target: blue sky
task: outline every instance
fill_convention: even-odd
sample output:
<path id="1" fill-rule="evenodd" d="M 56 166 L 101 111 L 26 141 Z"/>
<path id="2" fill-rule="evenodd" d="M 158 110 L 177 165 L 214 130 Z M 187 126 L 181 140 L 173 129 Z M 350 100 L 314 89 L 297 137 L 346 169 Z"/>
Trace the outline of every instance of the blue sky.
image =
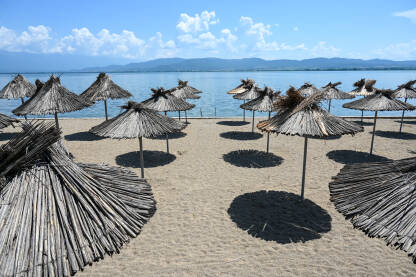
<path id="1" fill-rule="evenodd" d="M 111 58 L 113 62 L 132 62 L 167 57 L 210 57 L 233 58 L 256 57 L 268 59 L 301 59 L 318 57 L 381 58 L 397 60 L 416 60 L 416 1 L 259 1 L 167 1 L 75 1 L 16 1 L 2 0 L 0 20 L 0 51 L 18 53 L 33 53 L 43 55 L 62 55 L 82 59 L 82 56 L 93 57 Z"/>

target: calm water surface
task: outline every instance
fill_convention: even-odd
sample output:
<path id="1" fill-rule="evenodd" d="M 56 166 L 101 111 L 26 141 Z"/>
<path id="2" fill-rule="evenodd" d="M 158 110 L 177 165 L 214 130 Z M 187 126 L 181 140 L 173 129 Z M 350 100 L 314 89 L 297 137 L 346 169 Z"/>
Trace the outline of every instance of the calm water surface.
<path id="1" fill-rule="evenodd" d="M 359 79 L 364 78 L 377 79 L 376 88 L 395 88 L 400 84 L 416 78 L 416 71 L 287 71 L 279 72 L 178 72 L 156 73 L 111 73 L 111 78 L 119 85 L 132 93 L 134 101 L 143 101 L 152 95 L 150 88 L 161 87 L 169 88 L 177 86 L 177 79 L 188 80 L 190 85 L 203 91 L 199 100 L 187 100 L 197 105 L 194 109 L 188 112 L 189 116 L 199 117 L 201 110 L 204 117 L 214 117 L 215 108 L 217 117 L 234 117 L 242 115 L 242 111 L 239 107 L 242 101 L 234 99 L 225 92 L 240 84 L 240 78 L 252 78 L 262 87 L 266 85 L 283 92 L 287 90 L 291 84 L 297 88 L 305 82 L 309 82 L 319 87 L 331 82 L 342 81 L 340 88 L 345 91 L 353 90 L 352 84 Z M 79 94 L 85 90 L 96 79 L 97 73 L 64 73 L 61 77 L 61 83 L 70 90 Z M 104 117 L 104 105 L 101 101 L 96 104 L 89 108 L 79 111 L 60 115 L 60 117 Z M 361 112 L 342 108 L 342 104 L 352 100 L 332 100 L 331 113 L 338 115 L 361 115 Z M 0 99 L 0 113 L 11 115 L 13 109 L 20 105 L 20 100 L 6 100 Z M 120 107 L 126 100 L 109 100 L 109 116 L 115 116 L 120 113 Z M 48 80 L 49 74 L 24 74 L 26 78 L 33 83 L 37 79 L 44 81 Z M 10 74 L 0 74 L 0 87 L 4 87 L 14 76 Z M 401 115 L 401 112 L 380 112 L 380 116 Z M 416 99 L 407 101 L 416 106 Z M 327 102 L 322 102 L 323 107 L 327 107 Z M 255 113 L 265 117 L 266 113 Z M 365 115 L 372 115 L 372 112 L 365 112 Z M 416 116 L 415 112 L 407 114 Z M 173 117 L 178 113 L 171 113 Z"/>

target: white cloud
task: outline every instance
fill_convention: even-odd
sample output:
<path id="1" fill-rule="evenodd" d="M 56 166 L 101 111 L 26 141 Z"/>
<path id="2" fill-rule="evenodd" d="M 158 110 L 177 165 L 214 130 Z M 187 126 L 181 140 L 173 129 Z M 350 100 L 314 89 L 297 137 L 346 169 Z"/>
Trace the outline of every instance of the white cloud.
<path id="1" fill-rule="evenodd" d="M 391 59 L 396 60 L 400 60 L 415 59 L 416 55 L 416 40 L 411 40 L 413 41 L 393 44 L 391 44 L 384 48 L 376 49 L 374 52 L 375 55 L 380 58 Z"/>
<path id="2" fill-rule="evenodd" d="M 29 26 L 26 30 L 19 34 L 14 31 L 3 26 L 0 27 L 0 50 L 3 50 L 11 52 L 19 52 L 42 53 L 48 53 L 52 52 L 48 45 L 51 38 L 49 34 L 50 30 L 49 28 L 43 25 L 36 26 Z"/>
<path id="3" fill-rule="evenodd" d="M 202 14 L 196 14 L 193 16 L 191 16 L 183 12 L 180 16 L 180 20 L 178 24 L 176 25 L 177 29 L 178 29 L 185 33 L 193 33 L 197 32 L 208 31 L 209 30 L 209 26 L 212 25 L 216 24 L 220 21 L 216 17 L 215 11 L 207 12 L 209 11 L 204 11 L 200 13 Z"/>
<path id="4" fill-rule="evenodd" d="M 327 42 L 323 41 L 321 41 L 316 45 L 310 49 L 310 55 L 314 57 L 334 57 L 339 56 L 341 50 L 331 45 L 328 45 Z"/>
<path id="5" fill-rule="evenodd" d="M 255 23 L 254 23 L 252 18 L 251 17 L 241 16 L 240 21 L 242 25 L 247 27 L 246 34 L 250 35 L 254 35 L 258 37 L 259 40 L 264 41 L 265 36 L 269 36 L 273 34 L 270 30 L 272 25 L 261 23 L 263 22 Z"/>
<path id="6" fill-rule="evenodd" d="M 403 17 L 410 19 L 413 23 L 416 23 L 416 7 L 415 9 L 407 10 L 408 11 L 397 12 L 393 13 L 394 16 Z"/>
<path id="7" fill-rule="evenodd" d="M 293 26 L 293 31 L 297 32 L 298 30 L 299 32 L 299 29 L 296 25 L 294 28 Z"/>

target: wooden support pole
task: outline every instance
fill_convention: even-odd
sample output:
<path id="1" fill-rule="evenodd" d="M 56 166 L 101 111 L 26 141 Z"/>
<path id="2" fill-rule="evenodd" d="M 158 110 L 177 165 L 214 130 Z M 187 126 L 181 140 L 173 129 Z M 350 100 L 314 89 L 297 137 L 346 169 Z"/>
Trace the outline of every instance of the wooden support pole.
<path id="1" fill-rule="evenodd" d="M 245 109 L 243 109 L 243 121 L 245 121 Z M 243 100 L 244 102 L 243 103 L 245 104 L 245 100 Z"/>
<path id="2" fill-rule="evenodd" d="M 108 121 L 108 117 L 107 104 L 107 100 L 104 100 L 105 111 L 105 115 L 106 121 Z"/>
<path id="3" fill-rule="evenodd" d="M 184 111 L 185 115 L 186 123 L 188 123 L 187 116 L 187 111 L 186 110 Z"/>
<path id="4" fill-rule="evenodd" d="M 179 122 L 181 119 L 181 113 L 182 112 L 178 111 L 179 117 Z"/>
<path id="5" fill-rule="evenodd" d="M 144 159 L 143 152 L 142 137 L 139 137 L 140 153 L 140 157 L 141 173 L 141 178 L 144 178 Z"/>
<path id="6" fill-rule="evenodd" d="M 168 134 L 166 134 L 166 142 L 167 152 L 169 155 L 169 143 Z M 167 116 L 167 112 L 165 110 L 165 116 Z"/>
<path id="7" fill-rule="evenodd" d="M 24 103 L 24 99 L 22 96 L 21 100 L 22 106 Z M 25 120 L 27 120 L 27 116 L 25 114 L 24 116 Z"/>
<path id="8" fill-rule="evenodd" d="M 58 116 L 56 111 L 54 115 L 55 119 L 56 127 L 58 130 L 60 128 L 59 125 Z"/>
<path id="9" fill-rule="evenodd" d="M 399 133 L 403 132 L 402 131 L 403 120 L 404 118 L 405 110 L 403 110 L 402 113 L 400 125 Z M 404 102 L 407 103 L 407 99 L 406 97 Z"/>
<path id="10" fill-rule="evenodd" d="M 372 155 L 373 149 L 374 140 L 376 125 L 377 115 L 377 111 L 375 111 L 374 119 L 373 130 L 371 144 L 370 151 L 370 155 Z"/>
<path id="11" fill-rule="evenodd" d="M 363 110 L 361 110 L 361 125 L 363 125 Z"/>
<path id="12" fill-rule="evenodd" d="M 269 153 L 269 140 L 270 132 L 267 132 L 267 141 L 266 152 Z M 270 119 L 271 112 L 269 111 L 268 115 L 268 119 Z"/>
<path id="13" fill-rule="evenodd" d="M 254 133 L 254 122 L 255 112 L 253 109 L 252 114 L 252 133 Z"/>
<path id="14" fill-rule="evenodd" d="M 331 103 L 332 99 L 329 99 L 328 112 L 330 112 L 331 107 Z"/>
<path id="15" fill-rule="evenodd" d="M 304 196 L 305 180 L 306 167 L 307 151 L 307 145 L 308 139 L 309 138 L 305 137 L 304 144 L 304 149 L 303 166 L 302 179 L 301 196 L 302 201 L 304 200 Z"/>

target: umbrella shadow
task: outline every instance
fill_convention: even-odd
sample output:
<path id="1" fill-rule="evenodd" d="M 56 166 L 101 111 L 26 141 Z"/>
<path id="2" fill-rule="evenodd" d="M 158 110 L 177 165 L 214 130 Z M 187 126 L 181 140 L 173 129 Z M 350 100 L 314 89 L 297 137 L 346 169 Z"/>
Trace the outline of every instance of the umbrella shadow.
<path id="1" fill-rule="evenodd" d="M 361 120 L 357 120 L 355 121 L 351 121 L 354 123 L 359 124 L 357 125 L 368 126 L 373 126 L 373 122 L 363 121 L 362 123 Z"/>
<path id="2" fill-rule="evenodd" d="M 168 137 L 170 139 L 177 139 L 185 137 L 187 134 L 188 133 L 181 132 L 177 132 L 175 133 L 169 134 Z M 150 139 L 161 140 L 166 140 L 166 135 L 161 135 L 159 136 L 158 136 L 150 138 Z"/>
<path id="3" fill-rule="evenodd" d="M 375 131 L 375 135 L 381 137 L 395 139 L 412 140 L 416 140 L 416 134 L 415 134 L 404 132 L 398 133 L 400 132 L 386 131 Z M 374 132 L 370 132 L 371 135 Z"/>
<path id="4" fill-rule="evenodd" d="M 219 125 L 230 126 L 243 126 L 249 124 L 249 122 L 245 121 L 219 121 L 215 123 Z"/>
<path id="5" fill-rule="evenodd" d="M 245 132 L 235 131 L 232 131 L 228 132 L 224 132 L 219 135 L 223 138 L 235 140 L 255 140 L 259 139 L 264 136 L 260 133 Z"/>
<path id="6" fill-rule="evenodd" d="M 104 139 L 103 137 L 100 137 L 92 133 L 88 132 L 77 132 L 79 133 L 75 133 L 67 135 L 64 136 L 65 140 L 70 141 L 96 141 Z"/>
<path id="7" fill-rule="evenodd" d="M 325 137 L 319 138 L 321 137 L 312 137 L 312 139 L 323 140 L 333 140 L 340 139 L 341 137 L 341 135 L 337 135 L 335 136 Z"/>
<path id="8" fill-rule="evenodd" d="M 280 191 L 255 191 L 257 192 L 246 193 L 235 198 L 228 209 L 228 213 L 231 219 L 240 228 L 248 232 L 251 236 L 268 241 L 274 241 L 282 244 L 302 242 L 321 238 L 322 234 L 330 231 L 332 218 L 327 211 L 310 200 L 306 199 L 302 201 L 300 196 L 292 193 Z"/>
<path id="9" fill-rule="evenodd" d="M 18 132 L 6 133 L 0 132 L 0 141 L 5 141 L 9 140 L 13 138 L 19 134 Z"/>
<path id="10" fill-rule="evenodd" d="M 391 160 L 387 158 L 382 156 L 376 155 L 370 155 L 369 153 L 365 152 L 356 151 L 350 150 L 334 150 L 327 153 L 327 157 L 332 160 L 339 163 L 344 164 L 364 163 L 365 162 L 380 162 L 389 161 Z"/>
<path id="11" fill-rule="evenodd" d="M 284 159 L 272 153 L 267 153 L 262 151 L 254 150 L 241 150 L 233 151 L 223 155 L 224 161 L 229 163 L 235 166 L 241 167 L 252 168 L 262 168 L 278 166 L 282 163 Z"/>
<path id="12" fill-rule="evenodd" d="M 403 120 L 403 125 L 407 124 L 412 125 L 416 125 L 416 120 Z M 397 121 L 394 122 L 401 124 L 400 123 L 402 122 L 399 120 Z"/>
<path id="13" fill-rule="evenodd" d="M 143 151 L 144 161 L 144 168 L 150 168 L 167 165 L 175 160 L 176 156 L 172 154 L 160 151 L 155 151 L 145 150 Z M 126 167 L 141 168 L 140 161 L 140 151 L 134 151 L 130 152 L 116 156 L 115 160 L 118 165 Z"/>

